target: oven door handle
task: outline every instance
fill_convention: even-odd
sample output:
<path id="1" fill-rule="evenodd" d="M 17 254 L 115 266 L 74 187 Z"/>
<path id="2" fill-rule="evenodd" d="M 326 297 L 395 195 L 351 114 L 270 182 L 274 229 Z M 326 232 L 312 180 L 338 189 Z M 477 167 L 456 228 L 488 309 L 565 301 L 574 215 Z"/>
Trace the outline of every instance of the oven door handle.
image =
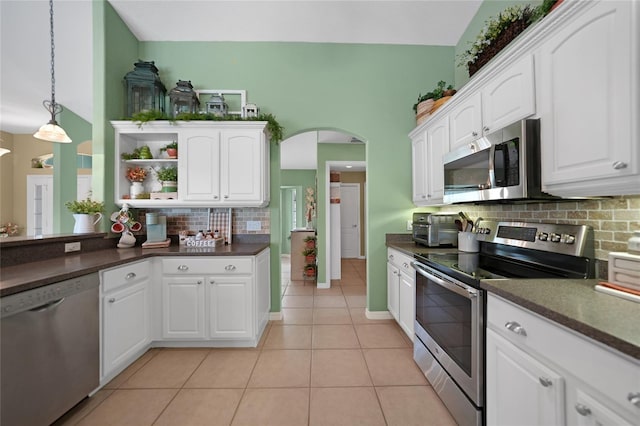
<path id="1" fill-rule="evenodd" d="M 478 296 L 478 292 L 475 288 L 456 282 L 446 280 L 434 274 L 428 269 L 420 263 L 414 261 L 410 263 L 417 273 L 418 273 L 437 284 L 466 298 L 472 299 Z"/>

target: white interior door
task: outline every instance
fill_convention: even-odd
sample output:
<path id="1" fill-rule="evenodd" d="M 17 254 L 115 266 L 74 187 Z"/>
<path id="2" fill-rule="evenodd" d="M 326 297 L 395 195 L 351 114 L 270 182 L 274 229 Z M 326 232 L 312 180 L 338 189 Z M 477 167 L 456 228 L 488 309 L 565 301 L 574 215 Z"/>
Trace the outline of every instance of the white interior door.
<path id="1" fill-rule="evenodd" d="M 340 186 L 340 206 L 341 228 L 341 258 L 356 258 L 360 256 L 360 188 L 358 183 L 342 183 Z"/>

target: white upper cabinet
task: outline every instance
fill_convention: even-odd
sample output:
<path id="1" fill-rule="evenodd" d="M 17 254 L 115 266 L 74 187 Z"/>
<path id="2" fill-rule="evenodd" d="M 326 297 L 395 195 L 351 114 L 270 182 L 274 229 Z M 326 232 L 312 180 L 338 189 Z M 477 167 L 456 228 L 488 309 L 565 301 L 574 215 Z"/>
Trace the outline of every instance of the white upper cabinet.
<path id="1" fill-rule="evenodd" d="M 222 201 L 226 203 L 239 203 L 252 202 L 261 203 L 267 196 L 269 186 L 264 184 L 269 181 L 264 179 L 265 170 L 268 177 L 268 163 L 265 165 L 265 159 L 269 157 L 266 152 L 265 136 L 261 130 L 234 130 L 223 130 L 221 137 L 221 156 L 222 160 L 220 164 Z"/>
<path id="2" fill-rule="evenodd" d="M 638 141 L 640 121 L 640 70 L 638 66 L 640 59 L 640 3 L 633 1 L 602 1 L 594 4 L 560 27 L 540 48 L 540 79 L 539 102 L 541 122 L 543 189 L 555 195 L 566 196 L 594 196 L 640 194 L 640 145 Z"/>
<path id="3" fill-rule="evenodd" d="M 220 201 L 220 168 L 211 166 L 220 164 L 220 132 L 212 129 L 195 129 L 182 131 L 179 149 L 179 194 L 184 194 L 182 199 L 192 201 L 197 200 Z"/>
<path id="4" fill-rule="evenodd" d="M 112 122 L 116 132 L 116 157 L 146 145 L 150 147 L 154 159 L 142 160 L 116 161 L 116 204 L 127 203 L 134 207 L 251 207 L 263 207 L 269 204 L 269 147 L 265 127 L 267 123 L 255 121 L 231 122 L 176 122 L 172 124 L 157 122 L 146 123 L 141 127 L 131 121 Z M 170 199 L 156 199 L 165 197 L 154 195 L 153 199 L 127 199 L 130 185 L 125 176 L 128 167 L 155 168 L 173 166 L 178 166 L 178 194 Z M 166 159 L 159 150 L 172 141 L 178 141 L 178 159 Z M 161 185 L 151 172 L 144 182 L 145 193 L 160 193 Z"/>
<path id="5" fill-rule="evenodd" d="M 452 150 L 470 143 L 482 135 L 482 112 L 481 93 L 477 92 L 468 97 L 452 110 L 449 116 L 450 124 L 450 149 Z"/>
<path id="6" fill-rule="evenodd" d="M 479 90 L 471 92 L 452 108 L 449 114 L 450 132 L 450 149 L 454 150 L 469 143 L 482 136 L 493 132 L 529 116 L 535 114 L 535 90 L 533 60 L 533 56 L 526 55 L 502 71 L 494 74 Z"/>
<path id="7" fill-rule="evenodd" d="M 525 55 L 491 79 L 482 89 L 482 109 L 483 133 L 487 134 L 500 129 L 517 121 L 532 115 L 536 112 L 535 107 L 535 91 L 533 61 L 533 55 Z"/>
<path id="8" fill-rule="evenodd" d="M 413 201 L 416 206 L 441 205 L 443 201 L 444 185 L 444 171 L 442 158 L 445 153 L 449 151 L 449 124 L 446 116 L 430 124 L 411 135 L 412 139 L 413 194 Z"/>

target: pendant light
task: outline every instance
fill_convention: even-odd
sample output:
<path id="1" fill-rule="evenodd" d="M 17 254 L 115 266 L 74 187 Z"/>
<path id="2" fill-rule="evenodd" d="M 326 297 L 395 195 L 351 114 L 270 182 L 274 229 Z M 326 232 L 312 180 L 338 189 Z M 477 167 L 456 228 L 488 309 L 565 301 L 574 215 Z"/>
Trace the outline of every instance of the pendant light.
<path id="1" fill-rule="evenodd" d="M 54 52 L 54 31 L 53 8 L 53 0 L 49 0 L 50 10 L 50 28 L 51 50 L 51 100 L 47 100 L 43 101 L 43 106 L 51 113 L 51 119 L 48 123 L 43 125 L 33 136 L 36 138 L 46 141 L 60 143 L 71 143 L 72 141 L 63 129 L 57 124 L 55 117 L 58 114 L 63 111 L 63 107 L 55 102 L 55 81 Z"/>

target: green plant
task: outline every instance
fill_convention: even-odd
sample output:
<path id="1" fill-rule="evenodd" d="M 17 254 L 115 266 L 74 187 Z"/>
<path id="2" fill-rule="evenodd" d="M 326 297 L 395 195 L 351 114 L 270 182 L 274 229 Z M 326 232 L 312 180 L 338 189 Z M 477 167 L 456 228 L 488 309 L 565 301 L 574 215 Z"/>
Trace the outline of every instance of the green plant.
<path id="1" fill-rule="evenodd" d="M 492 17 L 488 20 L 476 38 L 471 44 L 470 48 L 458 56 L 458 66 L 468 66 L 469 63 L 473 63 L 483 51 L 497 39 L 499 35 L 509 27 L 513 23 L 522 20 L 527 24 L 533 23 L 532 18 L 534 14 L 534 10 L 528 5 L 524 6 L 520 5 L 514 5 L 507 8 L 499 13 L 497 17 Z"/>
<path id="2" fill-rule="evenodd" d="M 177 141 L 172 141 L 172 142 L 166 145 L 162 148 L 160 148 L 159 152 L 164 152 L 168 150 L 169 149 L 178 149 L 178 145 Z"/>
<path id="3" fill-rule="evenodd" d="M 433 99 L 435 101 L 443 97 L 446 90 L 452 90 L 453 86 L 451 85 L 447 86 L 445 81 L 440 80 L 437 84 L 436 88 L 432 91 L 425 94 L 426 95 L 419 94 L 417 101 L 413 106 L 413 110 L 417 113 L 417 108 L 418 104 L 429 99 Z"/>
<path id="4" fill-rule="evenodd" d="M 104 209 L 104 202 L 100 202 L 92 200 L 88 197 L 86 199 L 77 201 L 71 201 L 64 203 L 68 210 L 75 214 L 90 214 L 101 213 Z"/>
<path id="5" fill-rule="evenodd" d="M 307 248 L 303 250 L 302 254 L 306 257 L 306 256 L 315 255 L 317 254 L 317 252 L 315 248 Z"/>
<path id="6" fill-rule="evenodd" d="M 549 13 L 558 0 L 544 0 L 540 5 L 533 10 L 531 18 L 532 23 L 537 21 L 541 19 Z"/>
<path id="7" fill-rule="evenodd" d="M 237 115 L 233 115 L 217 116 L 212 114 L 190 113 L 180 113 L 174 118 L 167 117 L 165 114 L 159 111 L 151 110 L 153 111 L 146 111 L 134 114 L 131 118 L 126 118 L 126 120 L 131 120 L 137 122 L 140 128 L 147 122 L 157 120 L 167 120 L 173 123 L 177 120 L 190 121 L 201 121 L 205 120 L 214 121 L 267 121 L 267 131 L 269 132 L 271 141 L 277 144 L 283 140 L 283 135 L 284 129 L 276 119 L 274 115 L 266 113 L 260 113 L 258 116 L 245 118 Z"/>
<path id="8" fill-rule="evenodd" d="M 168 181 L 177 181 L 178 172 L 177 167 L 164 167 L 157 170 L 156 171 L 157 178 L 159 182 Z"/>

